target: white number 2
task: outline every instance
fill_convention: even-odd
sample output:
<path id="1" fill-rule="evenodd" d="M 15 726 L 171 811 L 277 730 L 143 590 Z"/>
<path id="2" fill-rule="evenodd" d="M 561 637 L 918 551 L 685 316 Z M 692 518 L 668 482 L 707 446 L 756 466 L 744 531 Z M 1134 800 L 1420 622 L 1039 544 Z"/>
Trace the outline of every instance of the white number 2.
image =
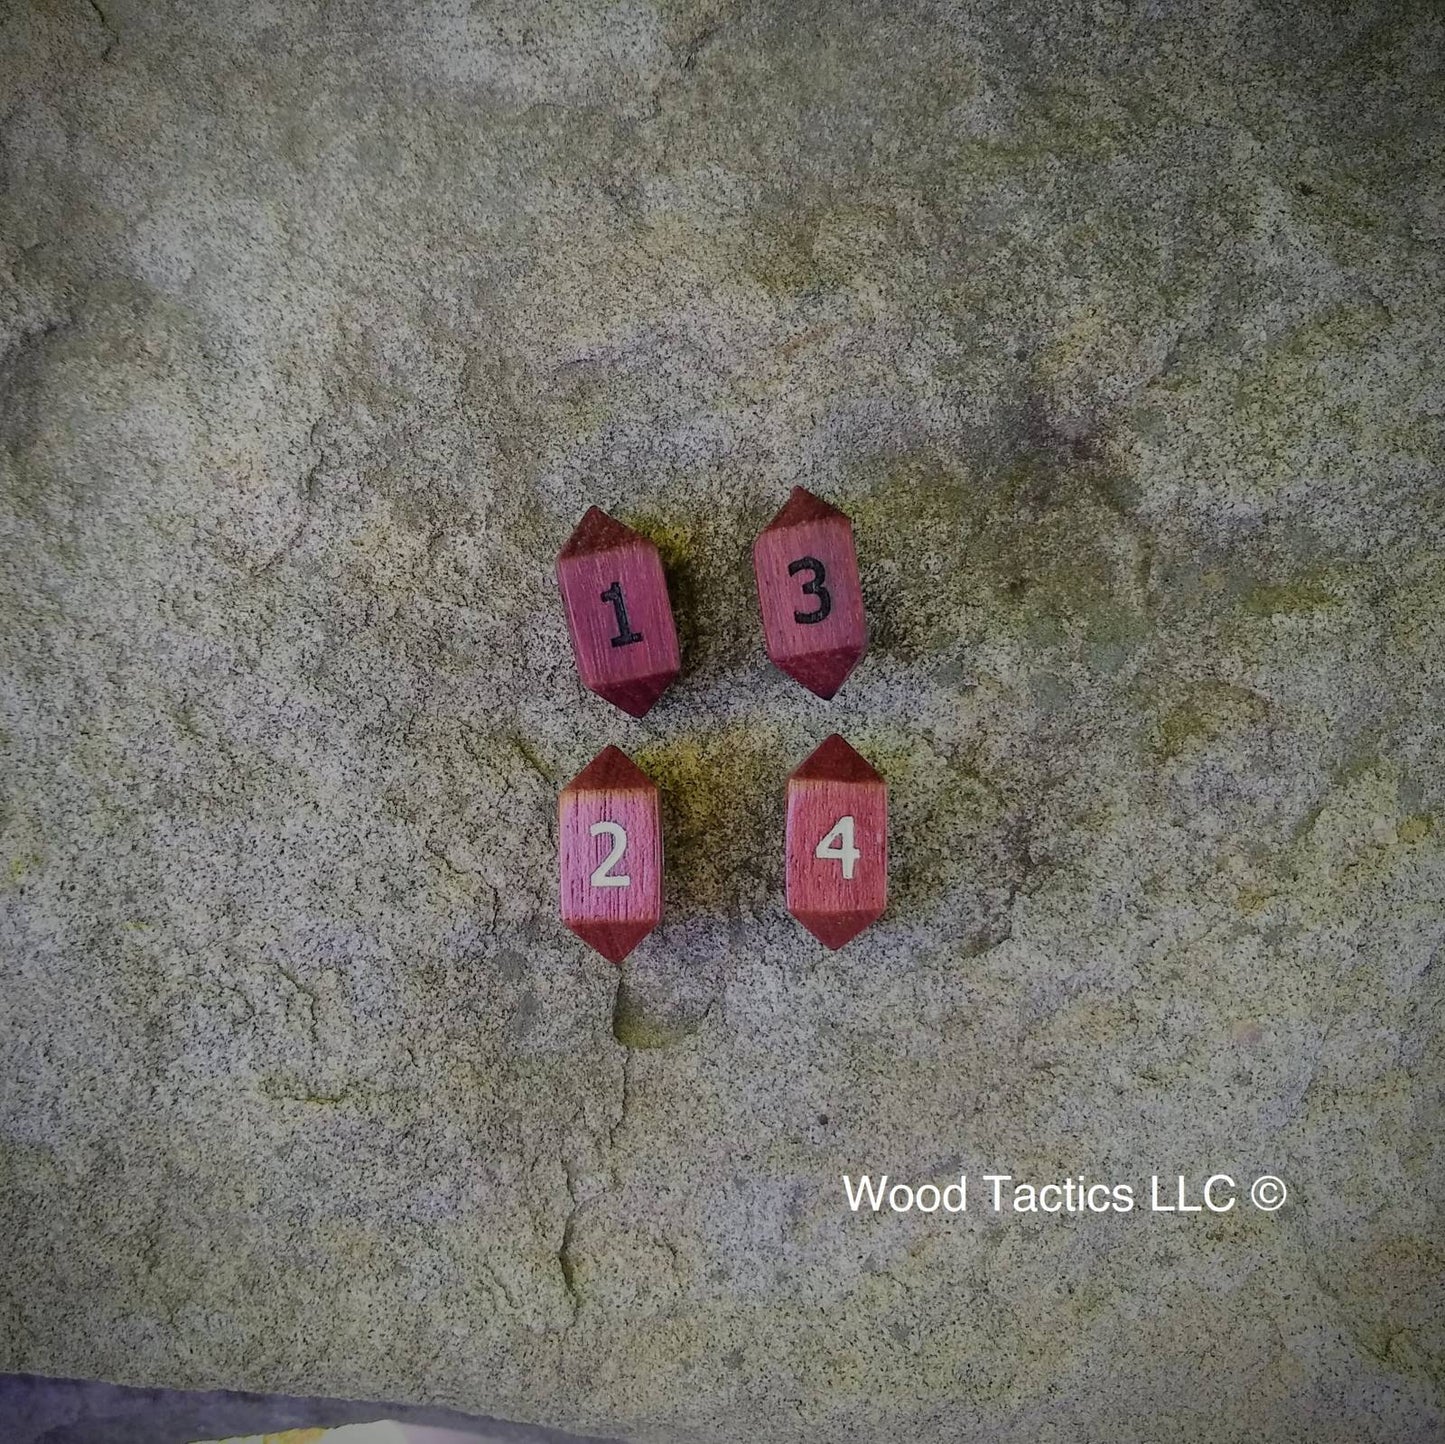
<path id="1" fill-rule="evenodd" d="M 609 869 L 621 861 L 627 846 L 627 833 L 620 824 L 610 821 L 600 821 L 590 825 L 590 835 L 594 837 L 604 835 L 611 836 L 613 843 L 611 850 L 591 875 L 590 882 L 593 887 L 628 887 L 632 883 L 629 875 L 614 875 Z"/>
<path id="2" fill-rule="evenodd" d="M 861 854 L 855 843 L 855 821 L 853 815 L 846 815 L 838 819 L 834 826 L 820 842 L 815 850 L 815 857 L 819 859 L 836 859 L 841 863 L 843 879 L 853 880 L 855 865 Z"/>

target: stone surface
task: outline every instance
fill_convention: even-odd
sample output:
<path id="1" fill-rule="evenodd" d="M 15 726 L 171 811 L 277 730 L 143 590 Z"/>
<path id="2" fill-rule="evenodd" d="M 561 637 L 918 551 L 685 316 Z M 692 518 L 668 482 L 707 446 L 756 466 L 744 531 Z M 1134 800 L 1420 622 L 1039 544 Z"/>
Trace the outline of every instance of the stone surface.
<path id="1" fill-rule="evenodd" d="M 1442 1373 L 1441 1109 L 1445 780 L 1441 12 L 1433 3 L 782 4 L 201 4 L 11 0 L 0 26 L 0 1367 L 163 1385 L 387 1396 L 632 1439 L 1160 1440 L 1438 1438 Z M 836 729 L 880 765 L 893 803 L 891 912 L 852 947 L 822 960 L 782 909 L 781 795 L 790 764 Z M 559 784 L 613 741 L 665 787 L 667 920 L 617 974 L 560 926 L 552 823 Z M 652 536 L 670 567 L 685 673 L 642 723 L 623 718 L 576 682 L 550 564 L 590 503 Z M 748 543 L 798 481 L 853 517 L 873 638 L 868 657 L 825 709 L 770 667 L 758 641 Z M 838 1178 L 870 1169 L 904 1177 L 1280 1173 L 1292 1200 L 1273 1217 L 853 1217 Z"/>

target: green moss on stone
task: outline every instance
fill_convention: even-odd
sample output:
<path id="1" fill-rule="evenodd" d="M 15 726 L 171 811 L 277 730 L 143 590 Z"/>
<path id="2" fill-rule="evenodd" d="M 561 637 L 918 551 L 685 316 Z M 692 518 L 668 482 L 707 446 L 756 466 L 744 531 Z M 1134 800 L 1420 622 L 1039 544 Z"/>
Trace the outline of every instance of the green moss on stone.
<path id="1" fill-rule="evenodd" d="M 674 1045 L 695 1033 L 698 1022 L 697 1018 L 676 1018 L 668 1016 L 639 996 L 628 987 L 624 979 L 619 985 L 613 1013 L 613 1032 L 617 1042 L 625 1047 L 645 1050 L 666 1048 Z"/>
<path id="2" fill-rule="evenodd" d="M 1211 680 L 1195 684 L 1159 718 L 1154 731 L 1153 750 L 1158 761 L 1170 761 L 1186 753 L 1196 743 L 1207 742 L 1226 733 L 1259 723 L 1268 715 L 1268 703 L 1255 693 L 1223 682 Z"/>
<path id="3" fill-rule="evenodd" d="M 736 905 L 738 887 L 766 886 L 772 870 L 785 780 L 795 762 L 785 755 L 776 728 L 742 723 L 710 733 L 693 733 L 648 746 L 635 753 L 635 760 L 661 789 L 667 854 L 667 908 L 674 916 Z"/>
<path id="4" fill-rule="evenodd" d="M 1104 482 L 1108 467 L 1041 448 L 1024 452 L 995 474 L 981 473 L 928 453 L 891 463 L 863 496 L 848 502 L 858 535 L 877 646 L 911 660 L 945 649 L 960 639 L 979 640 L 1005 633 L 1039 645 L 1099 644 L 1127 651 L 1151 632 L 1140 582 L 1141 534 L 1112 501 Z"/>
<path id="5" fill-rule="evenodd" d="M 1337 605 L 1337 598 L 1317 576 L 1306 576 L 1294 581 L 1280 584 L 1263 584 L 1256 587 L 1243 598 L 1241 604 L 1245 611 L 1258 616 L 1307 612 L 1318 608 Z"/>

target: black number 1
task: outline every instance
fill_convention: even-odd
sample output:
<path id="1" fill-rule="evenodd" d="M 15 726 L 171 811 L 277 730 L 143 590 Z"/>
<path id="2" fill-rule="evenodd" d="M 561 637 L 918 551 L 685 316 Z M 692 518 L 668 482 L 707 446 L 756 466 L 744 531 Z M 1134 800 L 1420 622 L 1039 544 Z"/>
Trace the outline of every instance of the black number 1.
<path id="1" fill-rule="evenodd" d="M 619 581 L 614 580 L 606 591 L 602 593 L 600 599 L 611 603 L 615 611 L 618 635 L 611 638 L 611 646 L 620 647 L 643 641 L 643 634 L 631 630 L 625 602 Z"/>
<path id="2" fill-rule="evenodd" d="M 801 624 L 813 624 L 821 622 L 828 617 L 831 611 L 831 596 L 825 585 L 826 571 L 822 561 L 810 556 L 806 556 L 793 561 L 788 567 L 788 576 L 794 576 L 806 569 L 814 575 L 802 585 L 802 594 L 815 597 L 818 603 L 817 608 L 810 612 L 794 611 L 794 620 Z"/>

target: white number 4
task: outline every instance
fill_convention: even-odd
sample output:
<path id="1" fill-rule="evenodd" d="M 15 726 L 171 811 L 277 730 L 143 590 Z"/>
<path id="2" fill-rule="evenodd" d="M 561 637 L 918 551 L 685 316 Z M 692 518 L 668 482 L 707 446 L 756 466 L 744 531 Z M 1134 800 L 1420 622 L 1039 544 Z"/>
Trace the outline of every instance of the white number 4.
<path id="1" fill-rule="evenodd" d="M 841 863 L 843 879 L 853 880 L 855 865 L 861 854 L 855 843 L 855 821 L 853 815 L 845 815 L 839 819 L 817 846 L 814 856 L 819 859 L 836 859 Z"/>
<path id="2" fill-rule="evenodd" d="M 590 882 L 593 887 L 628 887 L 631 883 L 630 876 L 613 874 L 610 869 L 621 861 L 627 845 L 627 833 L 620 824 L 610 821 L 600 821 L 591 825 L 589 832 L 592 837 L 606 835 L 611 837 L 613 844 L 611 850 L 590 876 Z"/>

